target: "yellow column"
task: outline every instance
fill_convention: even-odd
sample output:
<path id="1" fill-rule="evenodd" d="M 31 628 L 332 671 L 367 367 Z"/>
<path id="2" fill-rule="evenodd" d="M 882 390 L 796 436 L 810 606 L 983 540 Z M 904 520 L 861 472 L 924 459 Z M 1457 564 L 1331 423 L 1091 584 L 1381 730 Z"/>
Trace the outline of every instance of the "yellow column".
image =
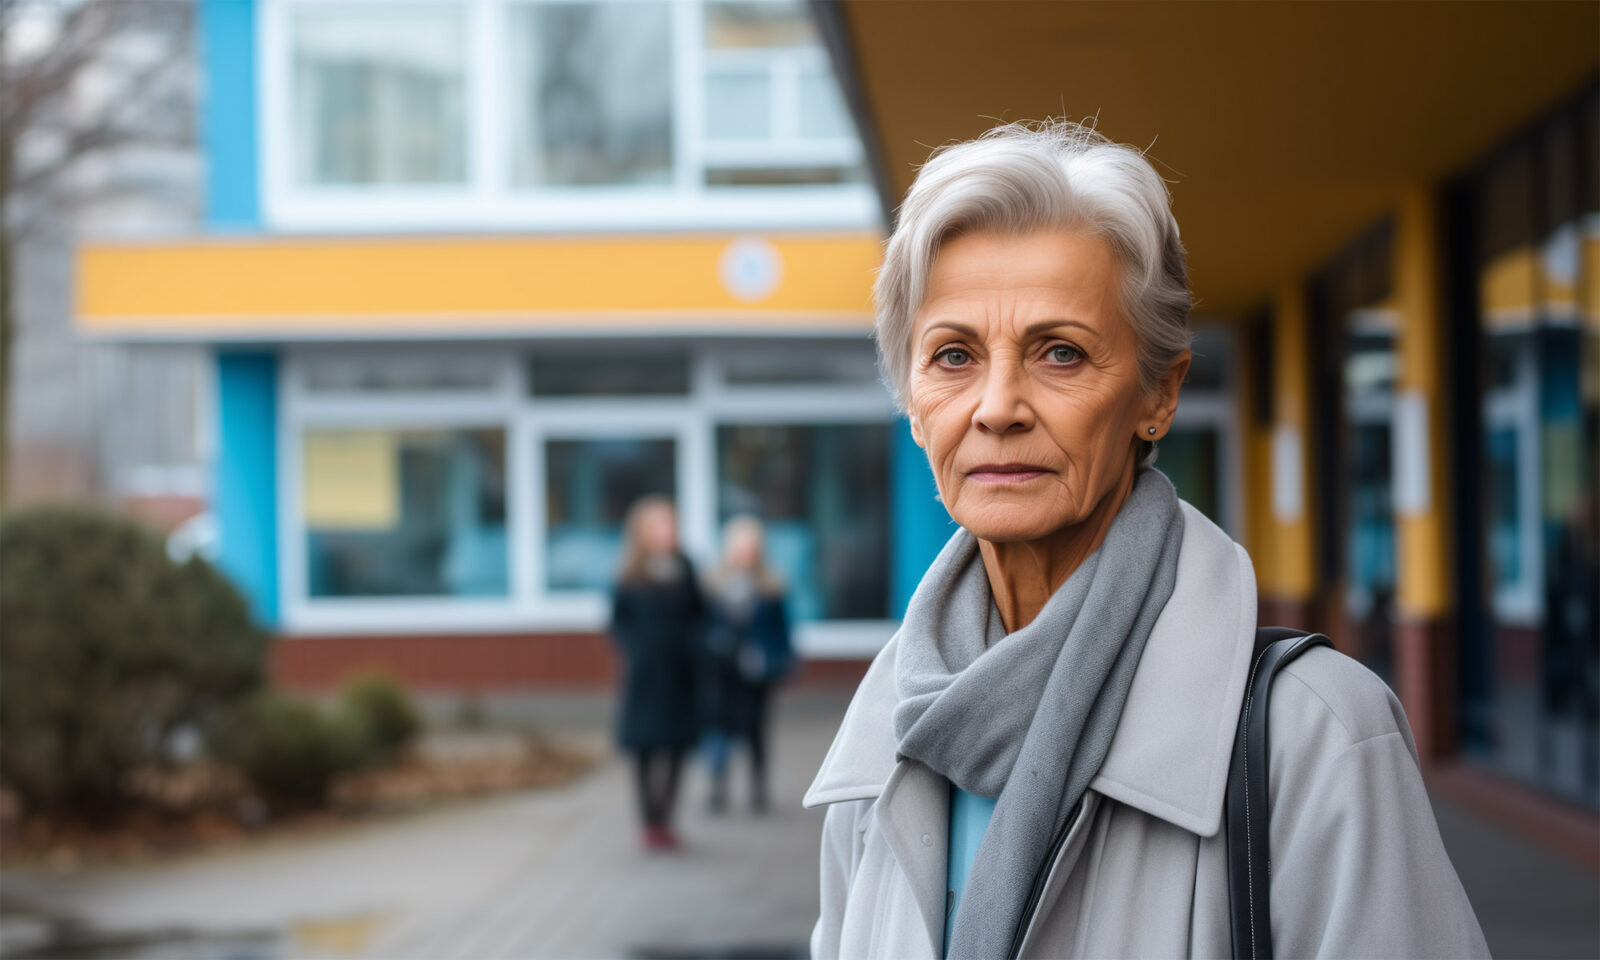
<path id="1" fill-rule="evenodd" d="M 1442 379 L 1444 363 L 1443 318 L 1439 298 L 1440 268 L 1438 259 L 1436 210 L 1431 190 L 1419 186 L 1401 199 L 1396 222 L 1395 265 L 1395 298 L 1399 309 L 1395 463 L 1397 562 L 1397 607 L 1405 619 L 1432 620 L 1448 615 L 1452 607 L 1450 542 L 1446 395 Z"/>
<path id="2" fill-rule="evenodd" d="M 1440 273 L 1437 212 L 1431 189 L 1421 185 L 1402 195 L 1396 213 L 1394 258 L 1396 303 L 1399 310 L 1392 475 L 1395 497 L 1397 572 L 1396 597 L 1397 619 L 1393 632 L 1396 686 L 1422 757 L 1449 755 L 1454 745 L 1454 648 L 1447 623 L 1452 607 L 1451 540 L 1448 475 L 1448 398 L 1443 385 L 1444 321 L 1439 295 Z"/>
<path id="3" fill-rule="evenodd" d="M 1262 595 L 1266 599 L 1303 606 L 1313 599 L 1315 589 L 1313 527 L 1311 507 L 1318 492 L 1313 485 L 1310 455 L 1310 408 L 1311 376 L 1308 345 L 1309 323 L 1304 293 L 1299 283 L 1288 283 L 1277 291 L 1273 305 L 1272 401 L 1273 421 L 1271 433 L 1265 440 L 1266 484 L 1263 493 L 1267 509 L 1261 511 L 1263 556 L 1257 558 L 1257 573 Z"/>

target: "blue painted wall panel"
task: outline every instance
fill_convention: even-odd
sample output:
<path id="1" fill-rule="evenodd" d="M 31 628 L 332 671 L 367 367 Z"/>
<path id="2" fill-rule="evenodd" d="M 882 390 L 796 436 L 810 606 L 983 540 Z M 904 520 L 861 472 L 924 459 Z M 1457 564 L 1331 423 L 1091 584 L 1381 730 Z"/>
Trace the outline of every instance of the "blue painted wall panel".
<path id="1" fill-rule="evenodd" d="M 910 598 L 926 569 L 956 529 L 946 510 L 937 499 L 937 489 L 924 452 L 912 439 L 908 422 L 902 417 L 893 432 L 890 464 L 892 545 L 890 586 L 892 615 L 898 617 L 902 615 Z"/>
<path id="2" fill-rule="evenodd" d="M 199 7 L 199 37 L 204 75 L 204 89 L 200 133 L 206 168 L 205 222 L 213 229 L 226 231 L 259 230 L 257 127 L 257 76 L 255 46 L 256 0 L 201 0 Z"/>
<path id="3" fill-rule="evenodd" d="M 217 357 L 217 420 L 220 433 L 213 509 L 219 526 L 219 565 L 248 599 L 259 624 L 275 628 L 279 619 L 277 527 L 277 356 L 269 352 L 220 352 Z"/>

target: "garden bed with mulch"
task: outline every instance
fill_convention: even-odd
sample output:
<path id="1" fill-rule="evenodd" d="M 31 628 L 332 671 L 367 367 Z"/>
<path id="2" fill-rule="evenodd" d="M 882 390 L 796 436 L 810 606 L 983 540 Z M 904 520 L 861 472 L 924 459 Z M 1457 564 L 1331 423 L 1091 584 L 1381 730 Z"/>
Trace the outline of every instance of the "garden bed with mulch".
<path id="1" fill-rule="evenodd" d="M 55 817 L 23 811 L 13 795 L 0 790 L 0 858 L 6 865 L 37 865 L 69 870 L 88 863 L 133 862 L 282 837 L 335 831 L 383 817 L 428 809 L 470 798 L 563 785 L 583 775 L 601 759 L 595 751 L 558 743 L 533 732 L 474 730 L 430 734 L 396 762 L 385 767 L 341 776 L 335 781 L 327 805 L 317 809 L 274 810 L 254 795 L 235 770 L 200 761 L 177 769 L 140 771 L 129 786 L 144 801 L 112 816 L 91 819 Z"/>

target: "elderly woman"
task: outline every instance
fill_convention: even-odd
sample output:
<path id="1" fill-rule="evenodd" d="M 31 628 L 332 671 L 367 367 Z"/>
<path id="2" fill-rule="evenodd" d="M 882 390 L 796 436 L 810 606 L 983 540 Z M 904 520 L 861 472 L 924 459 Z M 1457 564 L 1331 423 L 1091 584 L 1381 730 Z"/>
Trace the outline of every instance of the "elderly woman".
<path id="1" fill-rule="evenodd" d="M 941 151 L 923 167 L 903 206 L 876 288 L 881 361 L 958 530 L 923 577 L 898 633 L 871 665 L 806 801 L 827 807 L 814 957 L 1223 956 L 1231 954 L 1224 788 L 1257 628 L 1255 582 L 1249 557 L 1152 468 L 1156 443 L 1170 430 L 1190 357 L 1185 256 L 1163 182 L 1142 155 L 1075 124 L 1009 125 Z M 1295 660 L 1276 681 L 1270 714 L 1271 933 L 1281 956 L 1485 956 L 1485 940 L 1438 836 L 1405 718 L 1391 691 L 1359 664 L 1321 647 Z"/>

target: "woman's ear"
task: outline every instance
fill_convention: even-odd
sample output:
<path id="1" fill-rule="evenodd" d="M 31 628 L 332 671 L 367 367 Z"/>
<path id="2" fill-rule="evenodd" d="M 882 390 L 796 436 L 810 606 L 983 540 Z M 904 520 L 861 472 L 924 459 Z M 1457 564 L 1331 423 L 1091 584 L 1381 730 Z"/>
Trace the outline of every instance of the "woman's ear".
<path id="1" fill-rule="evenodd" d="M 911 435 L 914 442 L 920 448 L 927 449 L 923 435 L 919 418 L 914 414 L 909 414 L 908 419 Z"/>
<path id="2" fill-rule="evenodd" d="M 1178 407 L 1179 395 L 1192 359 L 1192 351 L 1185 349 L 1176 356 L 1156 385 L 1156 389 L 1149 399 L 1146 419 L 1140 426 L 1139 439 L 1154 440 L 1166 435 Z M 1156 430 L 1154 435 L 1148 434 L 1148 429 L 1153 426 Z"/>

